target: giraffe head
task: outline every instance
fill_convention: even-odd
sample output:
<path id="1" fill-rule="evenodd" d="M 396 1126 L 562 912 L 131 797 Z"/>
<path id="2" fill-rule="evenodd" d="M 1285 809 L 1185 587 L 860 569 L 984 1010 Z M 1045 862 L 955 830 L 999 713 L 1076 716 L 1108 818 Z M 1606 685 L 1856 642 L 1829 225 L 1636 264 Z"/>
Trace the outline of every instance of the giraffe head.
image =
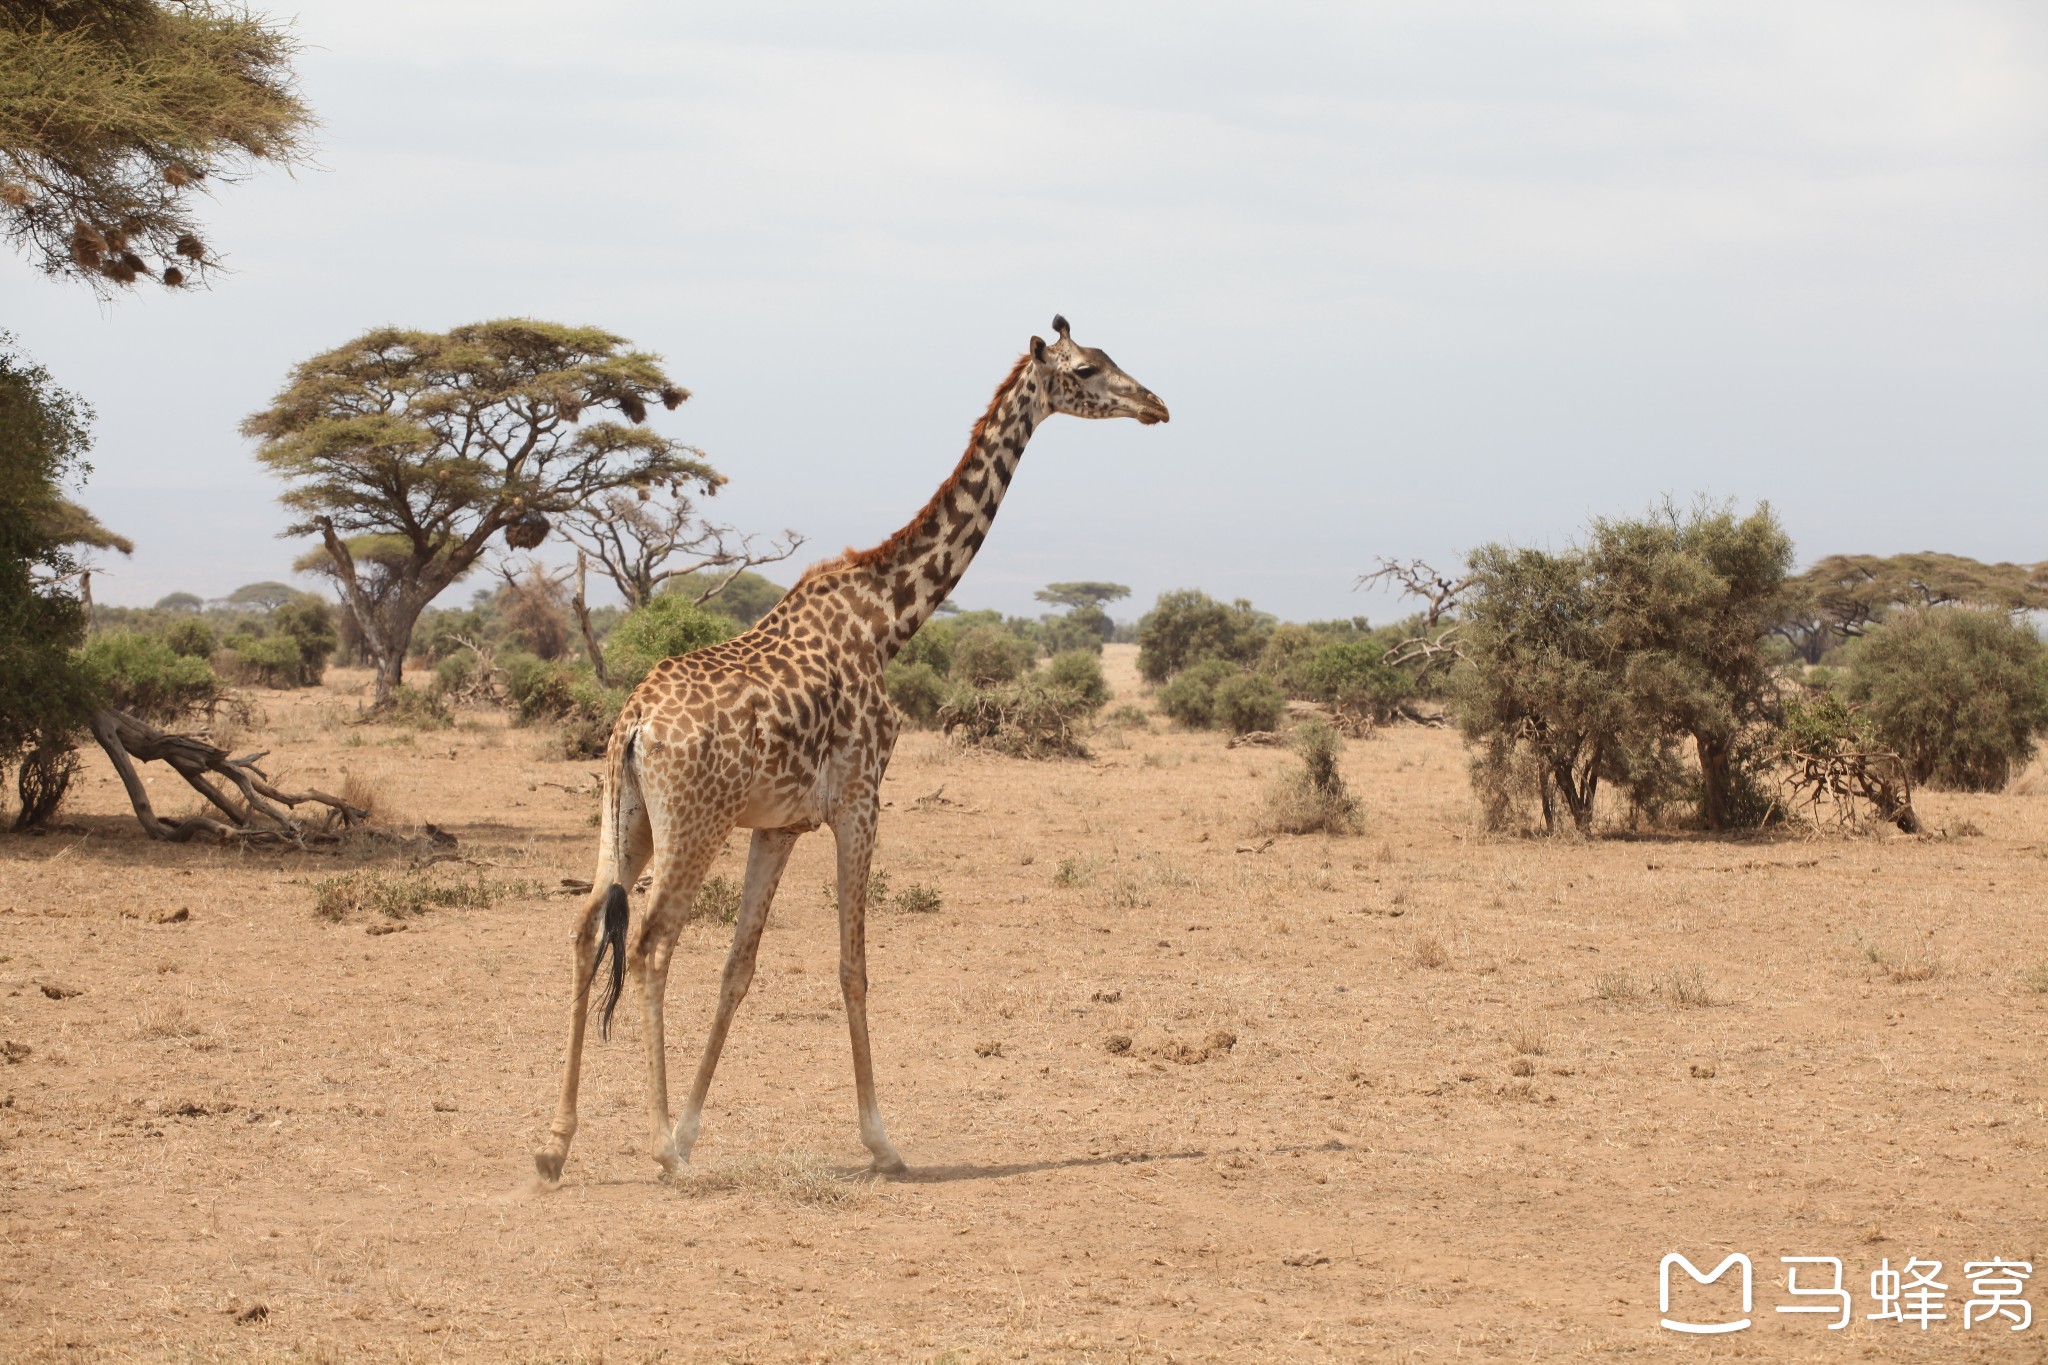
<path id="1" fill-rule="evenodd" d="M 1154 394 L 1118 367 L 1102 350 L 1073 343 L 1066 318 L 1056 315 L 1051 323 L 1060 340 L 1049 345 L 1036 335 L 1031 340 L 1031 359 L 1046 370 L 1053 410 L 1087 418 L 1132 417 L 1147 425 L 1169 421 L 1168 407 Z"/>

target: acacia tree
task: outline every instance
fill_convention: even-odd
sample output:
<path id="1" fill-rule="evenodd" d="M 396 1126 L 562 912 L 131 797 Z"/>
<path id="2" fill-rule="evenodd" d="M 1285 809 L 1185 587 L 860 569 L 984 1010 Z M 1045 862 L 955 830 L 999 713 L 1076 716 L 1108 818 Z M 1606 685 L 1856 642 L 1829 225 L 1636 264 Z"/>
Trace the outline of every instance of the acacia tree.
<path id="1" fill-rule="evenodd" d="M 1767 506 L 1739 519 L 1725 508 L 1700 507 L 1684 515 L 1668 505 L 1645 519 L 1596 520 L 1588 543 L 1557 553 L 1488 545 L 1470 557 L 1471 582 L 1460 590 L 1456 710 L 1466 739 L 1481 747 L 1473 775 L 1492 819 L 1504 815 L 1519 777 L 1530 772 L 1549 827 L 1559 800 L 1581 832 L 1590 828 L 1599 787 L 1609 783 L 1651 809 L 1673 793 L 1684 742 L 1690 740 L 1699 768 L 1699 822 L 1717 830 L 1743 819 L 1750 759 L 1762 760 L 1777 684 L 1763 648 L 1776 614 L 1792 546 Z"/>
<path id="2" fill-rule="evenodd" d="M 1627 734 L 1628 718 L 1615 659 L 1601 637 L 1600 609 L 1581 549 L 1559 553 L 1489 544 L 1469 556 L 1470 577 L 1461 606 L 1466 624 L 1462 646 L 1468 666 L 1455 673 L 1457 718 L 1464 737 L 1479 748 L 1472 769 L 1490 824 L 1503 824 L 1521 773 L 1531 775 L 1547 830 L 1558 828 L 1559 802 L 1579 833 L 1590 831 L 1597 792 Z"/>
<path id="3" fill-rule="evenodd" d="M 403 662 L 419 614 L 439 593 L 470 569 L 498 535 L 515 549 L 532 549 L 545 539 L 555 518 L 616 490 L 717 477 L 692 449 L 643 427 L 650 403 L 675 408 L 689 396 L 662 371 L 658 358 L 601 329 L 510 318 L 464 326 L 443 334 L 384 327 L 300 364 L 272 405 L 243 422 L 243 433 L 259 439 L 258 459 L 288 484 L 280 499 L 297 517 L 285 535 L 317 534 L 376 673 L 376 703 L 386 704 L 401 681 Z M 362 572 L 353 539 L 368 536 L 375 555 L 375 573 Z M 580 423 L 586 412 L 611 408 L 627 420 Z"/>
<path id="4" fill-rule="evenodd" d="M 1837 554 L 1823 558 L 1787 583 L 1783 609 L 1773 627 L 1806 663 L 1817 664 L 1829 648 L 1863 636 L 1895 609 L 1953 605 L 2015 612 L 2048 608 L 2048 564 L 1984 563 L 1968 557 L 1933 552 L 1889 556 Z"/>
<path id="5" fill-rule="evenodd" d="M 713 496 L 728 480 L 709 465 L 701 449 L 681 447 L 697 464 L 693 471 L 666 484 L 610 492 L 566 512 L 559 525 L 564 538 L 594 561 L 624 595 L 628 609 L 643 607 L 663 584 L 685 578 L 693 601 L 700 605 L 722 593 L 739 576 L 755 566 L 787 559 L 804 543 L 804 536 L 787 529 L 768 547 L 758 546 L 755 538 L 701 517 L 689 490 L 694 483 L 704 496 Z"/>
<path id="6" fill-rule="evenodd" d="M 152 0 L 20 0 L 0 7 L 0 231 L 49 274 L 86 281 L 108 294 L 150 275 L 173 287 L 204 276 L 217 264 L 193 212 L 193 193 L 209 182 L 232 183 L 263 163 L 288 165 L 302 159 L 311 116 L 293 88 L 296 45 L 285 28 L 239 7 L 198 1 L 160 4 Z"/>
<path id="7" fill-rule="evenodd" d="M 1740 520 L 1725 508 L 1697 507 L 1685 515 L 1668 503 L 1648 518 L 1595 520 L 1588 561 L 1606 648 L 1620 661 L 1625 694 L 1645 730 L 1691 737 L 1701 774 L 1700 820 L 1708 829 L 1725 829 L 1740 813 L 1744 740 L 1771 718 L 1775 673 L 1762 647 L 1780 613 L 1781 593 L 1792 555 L 1792 544 L 1766 504 Z"/>

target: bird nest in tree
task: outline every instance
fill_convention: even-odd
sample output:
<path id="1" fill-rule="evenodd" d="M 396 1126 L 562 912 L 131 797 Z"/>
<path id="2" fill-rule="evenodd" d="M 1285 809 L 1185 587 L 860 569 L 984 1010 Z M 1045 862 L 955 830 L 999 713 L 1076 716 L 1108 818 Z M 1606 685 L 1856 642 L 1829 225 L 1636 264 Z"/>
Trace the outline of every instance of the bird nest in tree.
<path id="1" fill-rule="evenodd" d="M 551 519 L 538 511 L 528 510 L 506 524 L 503 530 L 503 538 L 513 549 L 530 550 L 541 544 L 552 529 Z"/>

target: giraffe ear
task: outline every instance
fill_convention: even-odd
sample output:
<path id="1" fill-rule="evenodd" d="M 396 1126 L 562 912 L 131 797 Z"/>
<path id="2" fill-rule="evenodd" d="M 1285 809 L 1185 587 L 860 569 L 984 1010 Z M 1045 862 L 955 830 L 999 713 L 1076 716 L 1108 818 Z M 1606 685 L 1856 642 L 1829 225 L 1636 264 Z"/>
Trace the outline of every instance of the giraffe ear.
<path id="1" fill-rule="evenodd" d="M 1046 342 L 1041 338 L 1035 335 L 1030 339 L 1030 352 L 1034 361 L 1042 363 L 1046 358 Z"/>
<path id="2" fill-rule="evenodd" d="M 1070 340 L 1070 326 L 1064 316 L 1056 314 L 1052 321 L 1052 329 L 1061 336 L 1062 341 Z"/>

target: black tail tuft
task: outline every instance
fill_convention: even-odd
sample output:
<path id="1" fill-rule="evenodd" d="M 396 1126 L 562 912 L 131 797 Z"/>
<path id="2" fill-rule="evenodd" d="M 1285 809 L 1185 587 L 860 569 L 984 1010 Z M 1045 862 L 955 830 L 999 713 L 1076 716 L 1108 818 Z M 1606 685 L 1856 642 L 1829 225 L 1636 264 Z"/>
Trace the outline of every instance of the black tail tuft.
<path id="1" fill-rule="evenodd" d="M 613 1015 L 623 990 L 627 931 L 629 922 L 629 910 L 626 888 L 614 882 L 606 891 L 603 906 L 604 919 L 596 957 L 593 963 L 593 975 L 604 960 L 607 949 L 611 954 L 610 978 L 601 1005 L 601 1037 L 608 1039 Z"/>

